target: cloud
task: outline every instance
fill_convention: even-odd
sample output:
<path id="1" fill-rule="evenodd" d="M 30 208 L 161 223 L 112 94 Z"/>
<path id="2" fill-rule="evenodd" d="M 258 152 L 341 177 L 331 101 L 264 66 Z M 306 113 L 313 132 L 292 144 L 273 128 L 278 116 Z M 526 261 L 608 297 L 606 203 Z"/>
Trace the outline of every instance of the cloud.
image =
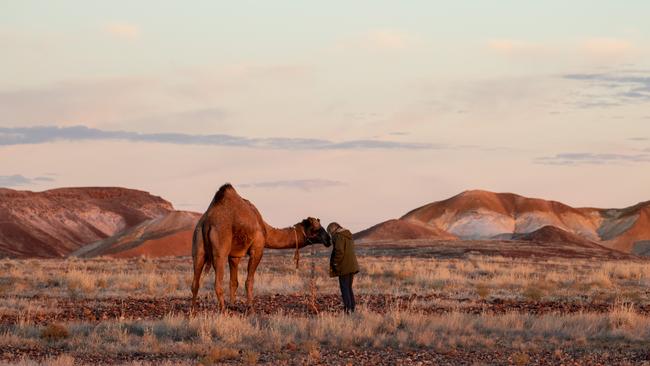
<path id="1" fill-rule="evenodd" d="M 490 51 L 510 57 L 522 57 L 526 59 L 533 58 L 538 62 L 547 62 L 553 64 L 560 60 L 575 62 L 581 65 L 586 61 L 590 64 L 610 65 L 623 63 L 633 57 L 640 55 L 640 49 L 627 39 L 608 37 L 601 38 L 592 38 L 570 41 L 533 41 L 513 39 L 491 39 L 486 41 L 485 45 Z"/>
<path id="2" fill-rule="evenodd" d="M 595 164 L 599 165 L 606 164 L 633 163 L 650 163 L 650 154 L 618 154 L 596 153 L 563 153 L 553 156 L 536 158 L 533 163 L 551 165 L 567 165 L 572 166 L 576 165 Z"/>
<path id="3" fill-rule="evenodd" d="M 487 41 L 487 47 L 494 51 L 506 53 L 523 52 L 540 51 L 544 49 L 541 45 L 523 41 L 510 39 L 493 39 Z"/>
<path id="4" fill-rule="evenodd" d="M 125 39 L 132 40 L 136 39 L 140 37 L 140 29 L 135 25 L 127 23 L 109 23 L 104 26 L 104 32 L 112 36 L 119 38 Z"/>
<path id="5" fill-rule="evenodd" d="M 170 75 L 152 73 L 105 77 L 89 77 L 73 78 L 51 83 L 26 87 L 0 87 L 0 115 L 4 126 L 11 122 L 21 126 L 40 125 L 45 123 L 70 126 L 77 125 L 111 126 L 111 128 L 138 129 L 160 131 L 161 124 L 183 124 L 184 129 L 190 121 L 194 130 L 203 131 L 202 127 L 213 128 L 206 121 L 212 117 L 222 119 L 227 115 L 262 114 L 261 109 L 269 109 L 264 112 L 272 118 L 279 111 L 285 111 L 277 100 L 295 100 L 298 96 L 306 98 L 304 89 L 314 82 L 315 68 L 307 65 L 248 63 L 238 63 L 214 67 L 192 67 L 180 69 Z M 131 122 L 146 123 L 151 125 L 132 127 L 126 124 Z M 170 120 L 179 118 L 193 118 L 174 122 Z M 265 90 L 274 90 L 271 96 Z M 302 109 L 297 104 L 295 110 Z"/>
<path id="6" fill-rule="evenodd" d="M 567 74 L 563 75 L 563 79 L 573 80 L 584 83 L 589 89 L 589 93 L 585 93 L 586 97 L 576 103 L 584 108 L 614 106 L 629 103 L 645 102 L 650 101 L 650 74 L 644 73 L 622 71 L 617 73 L 581 73 Z"/>
<path id="7" fill-rule="evenodd" d="M 614 57 L 624 56 L 634 49 L 633 44 L 629 41 L 623 39 L 613 38 L 591 38 L 583 41 L 580 45 L 581 49 L 589 53 L 597 56 Z"/>
<path id="8" fill-rule="evenodd" d="M 311 190 L 328 188 L 347 185 L 344 182 L 324 179 L 305 179 L 301 180 L 289 180 L 267 181 L 250 183 L 240 184 L 237 186 L 244 188 L 281 188 L 298 189 L 306 191 L 311 191 Z"/>
<path id="9" fill-rule="evenodd" d="M 650 140 L 650 138 L 644 137 L 630 137 L 632 138 L 628 138 L 628 140 L 633 141 L 646 141 Z"/>
<path id="10" fill-rule="evenodd" d="M 398 30 L 388 29 L 382 30 L 372 30 L 350 38 L 340 43 L 347 48 L 358 48 L 380 50 L 392 50 L 403 49 L 414 45 L 418 43 L 418 37 L 410 33 Z"/>
<path id="11" fill-rule="evenodd" d="M 18 127 L 12 128 L 0 127 L 0 146 L 26 144 L 37 144 L 61 141 L 116 140 L 138 142 L 149 142 L 188 145 L 203 145 L 292 150 L 339 150 L 362 149 L 405 149 L 414 150 L 447 148 L 447 146 L 428 143 L 406 142 L 399 142 L 383 140 L 367 140 L 333 141 L 321 139 L 293 138 L 276 137 L 272 138 L 252 138 L 222 134 L 211 134 L 207 135 L 176 133 L 144 133 L 125 131 L 110 131 L 82 126 L 65 127 L 47 126 L 37 126 L 35 127 Z"/>
<path id="12" fill-rule="evenodd" d="M 196 131 L 200 130 L 202 131 L 209 130 L 218 126 L 223 128 L 226 124 L 228 114 L 224 108 L 212 107 L 210 108 L 203 108 L 183 111 L 158 114 L 135 119 L 130 119 L 104 124 L 104 126 L 113 129 L 120 129 L 125 128 L 141 130 L 152 130 L 153 125 L 156 131 L 160 132 L 175 131 L 180 125 L 187 131 L 191 128 Z"/>
<path id="13" fill-rule="evenodd" d="M 29 178 L 22 175 L 0 175 L 0 187 L 10 187 L 21 186 L 40 183 L 41 182 L 50 182 L 56 180 L 52 178 L 45 176 L 38 176 L 33 178 Z"/>
<path id="14" fill-rule="evenodd" d="M 0 113 L 3 117 L 3 122 L 14 121 L 24 125 L 41 123 L 45 120 L 68 124 L 102 123 L 122 119 L 127 115 L 133 119 L 151 115 L 156 112 L 169 111 L 174 98 L 179 105 L 182 101 L 178 94 L 169 93 L 160 80 L 147 77 L 119 77 L 115 78 L 58 82 L 44 87 L 12 90 L 0 90 Z"/>

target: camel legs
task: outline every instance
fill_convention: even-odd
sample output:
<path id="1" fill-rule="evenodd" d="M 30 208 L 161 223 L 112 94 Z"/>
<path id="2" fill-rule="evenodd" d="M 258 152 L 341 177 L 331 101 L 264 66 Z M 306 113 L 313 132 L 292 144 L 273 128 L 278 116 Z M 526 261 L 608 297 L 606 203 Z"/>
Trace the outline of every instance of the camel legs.
<path id="1" fill-rule="evenodd" d="M 253 293 L 254 277 L 256 269 L 259 264 L 262 257 L 262 248 L 256 250 L 251 250 L 249 259 L 248 263 L 246 284 L 247 303 L 250 309 L 253 305 Z"/>
<path id="2" fill-rule="evenodd" d="M 208 236 L 212 247 L 213 259 L 213 265 L 215 272 L 215 291 L 220 311 L 226 311 L 225 305 L 223 286 L 223 280 L 226 263 L 228 260 L 228 254 L 231 248 L 232 237 L 224 233 L 218 233 L 216 228 L 208 231 Z"/>
<path id="3" fill-rule="evenodd" d="M 227 257 L 223 255 L 219 256 L 215 256 L 213 265 L 215 272 L 215 293 L 217 298 L 220 312 L 226 310 L 225 305 L 223 286 L 223 281 Z"/>
<path id="4" fill-rule="evenodd" d="M 202 251 L 194 259 L 194 269 L 192 285 L 192 296 L 191 309 L 191 313 L 194 313 L 196 310 L 197 296 L 200 285 L 200 281 L 205 261 L 205 257 Z"/>
<path id="5" fill-rule="evenodd" d="M 230 272 L 230 302 L 234 304 L 236 300 L 236 294 L 238 286 L 238 266 L 241 259 L 240 257 L 228 257 Z"/>
<path id="6" fill-rule="evenodd" d="M 203 238 L 202 226 L 199 222 L 196 227 L 193 234 L 192 247 L 193 269 L 192 293 L 191 310 L 192 315 L 196 310 L 197 300 L 197 296 L 200 285 L 201 277 L 205 264 L 206 259 L 205 254 L 206 256 Z"/>

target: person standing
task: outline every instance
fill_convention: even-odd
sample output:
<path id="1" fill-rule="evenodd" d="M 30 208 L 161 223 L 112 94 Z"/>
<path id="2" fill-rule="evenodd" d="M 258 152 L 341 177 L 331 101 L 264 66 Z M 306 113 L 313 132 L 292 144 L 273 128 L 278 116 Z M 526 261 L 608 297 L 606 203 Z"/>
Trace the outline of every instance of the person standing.
<path id="1" fill-rule="evenodd" d="M 328 225 L 327 230 L 331 237 L 333 244 L 333 248 L 330 260 L 330 277 L 339 277 L 339 283 L 344 306 L 344 312 L 349 313 L 355 311 L 355 301 L 352 287 L 354 275 L 359 272 L 359 268 L 355 252 L 354 243 L 351 232 L 334 221 Z"/>

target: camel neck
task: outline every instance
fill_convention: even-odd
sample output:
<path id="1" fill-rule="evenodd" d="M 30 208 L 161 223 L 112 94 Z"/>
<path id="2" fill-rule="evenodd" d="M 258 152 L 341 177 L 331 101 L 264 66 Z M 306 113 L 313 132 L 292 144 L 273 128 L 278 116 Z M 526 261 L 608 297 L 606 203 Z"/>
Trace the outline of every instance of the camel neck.
<path id="1" fill-rule="evenodd" d="M 267 234 L 265 247 L 273 249 L 296 249 L 296 240 L 298 243 L 298 247 L 301 248 L 306 245 L 304 231 L 300 225 L 293 226 L 288 228 L 278 229 L 266 224 L 266 230 Z"/>

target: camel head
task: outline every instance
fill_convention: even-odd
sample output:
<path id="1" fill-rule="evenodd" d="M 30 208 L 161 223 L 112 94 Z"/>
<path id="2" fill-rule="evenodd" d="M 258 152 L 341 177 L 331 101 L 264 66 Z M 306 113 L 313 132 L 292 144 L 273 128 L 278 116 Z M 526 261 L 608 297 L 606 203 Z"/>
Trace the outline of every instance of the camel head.
<path id="1" fill-rule="evenodd" d="M 327 232 L 320 224 L 320 219 L 311 217 L 308 217 L 301 222 L 305 233 L 306 239 L 307 244 L 317 244 L 319 243 L 324 245 L 329 248 L 332 244 L 330 235 Z"/>

